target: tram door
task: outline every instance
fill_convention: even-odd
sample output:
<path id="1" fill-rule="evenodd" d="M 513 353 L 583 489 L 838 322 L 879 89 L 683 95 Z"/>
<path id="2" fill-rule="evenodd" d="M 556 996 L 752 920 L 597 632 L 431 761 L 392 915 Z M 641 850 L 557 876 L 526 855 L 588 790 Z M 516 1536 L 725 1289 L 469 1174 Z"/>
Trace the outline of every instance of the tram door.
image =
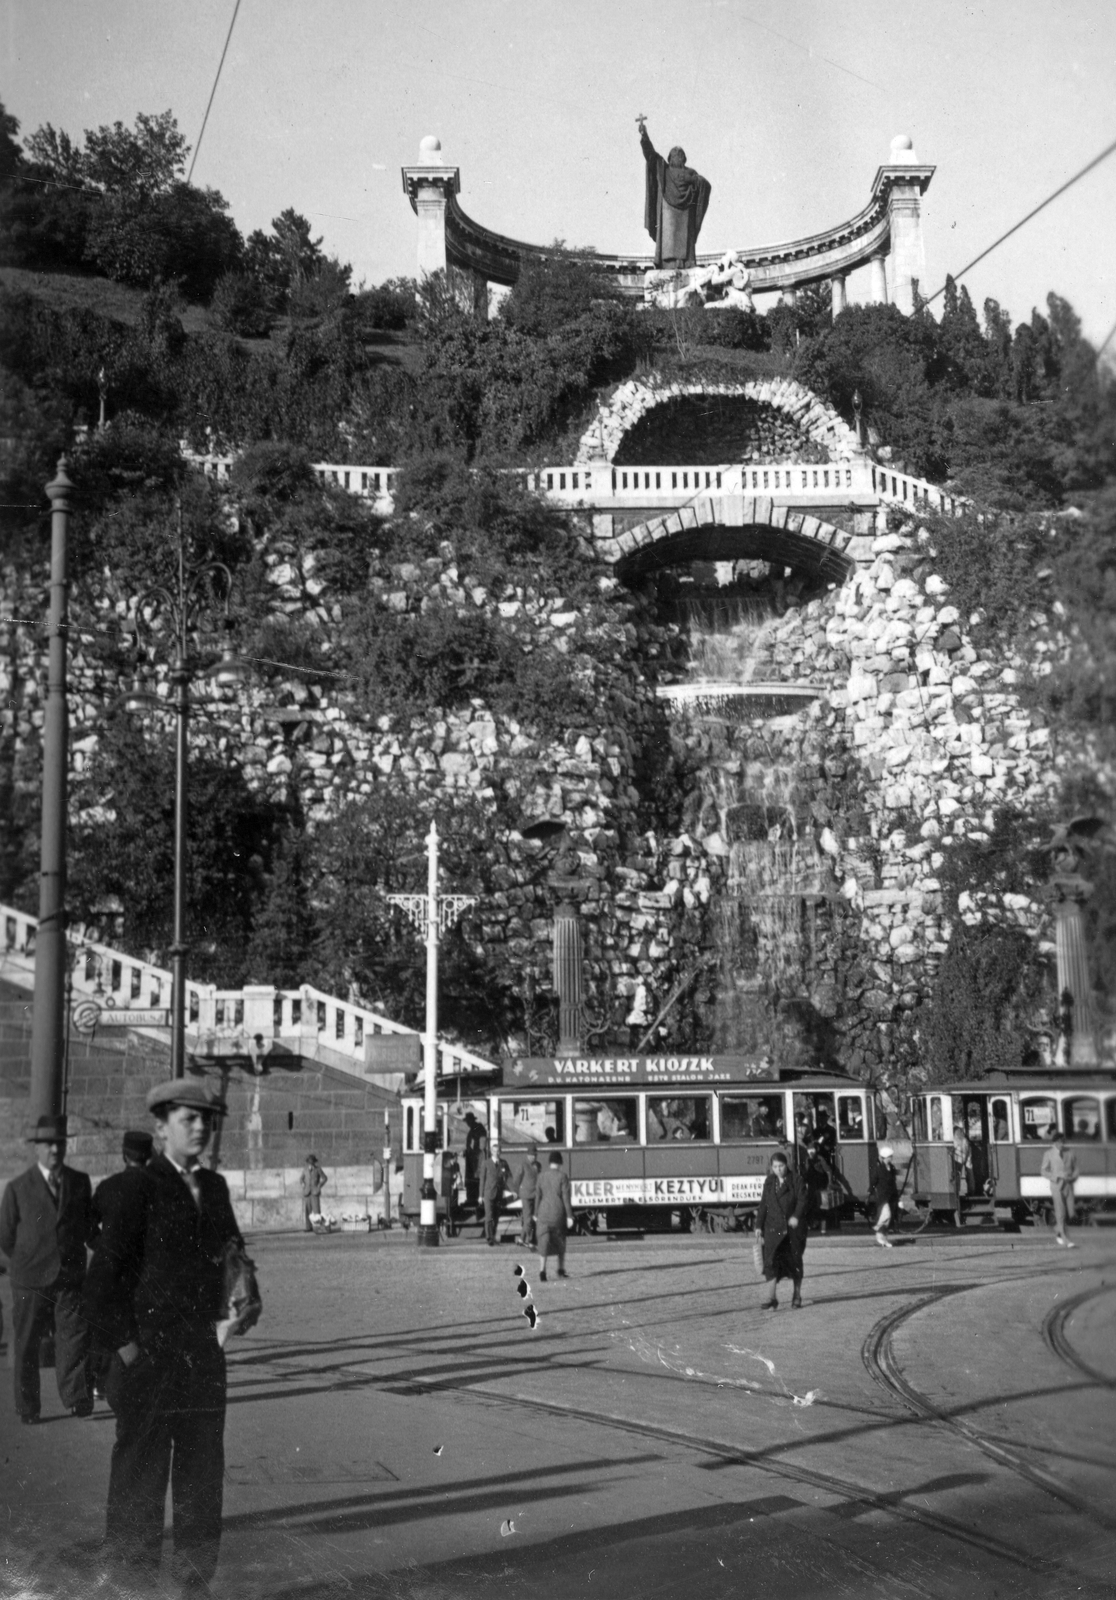
<path id="1" fill-rule="evenodd" d="M 990 1133 L 987 1096 L 972 1094 L 952 1096 L 953 1127 L 957 1146 L 956 1134 L 960 1129 L 967 1139 L 969 1148 L 969 1165 L 965 1170 L 955 1161 L 959 1197 L 985 1196 L 991 1176 Z"/>

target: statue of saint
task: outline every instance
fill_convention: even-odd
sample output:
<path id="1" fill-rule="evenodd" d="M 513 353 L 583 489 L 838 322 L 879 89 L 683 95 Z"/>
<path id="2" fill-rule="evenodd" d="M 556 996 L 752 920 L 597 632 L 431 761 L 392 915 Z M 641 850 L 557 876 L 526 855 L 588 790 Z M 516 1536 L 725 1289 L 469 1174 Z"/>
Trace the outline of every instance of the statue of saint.
<path id="1" fill-rule="evenodd" d="M 686 166 L 686 154 L 680 147 L 673 147 L 665 161 L 655 150 L 648 136 L 642 115 L 638 120 L 641 145 L 646 164 L 645 228 L 655 242 L 655 268 L 683 268 L 696 266 L 696 245 L 711 193 L 711 183 Z"/>

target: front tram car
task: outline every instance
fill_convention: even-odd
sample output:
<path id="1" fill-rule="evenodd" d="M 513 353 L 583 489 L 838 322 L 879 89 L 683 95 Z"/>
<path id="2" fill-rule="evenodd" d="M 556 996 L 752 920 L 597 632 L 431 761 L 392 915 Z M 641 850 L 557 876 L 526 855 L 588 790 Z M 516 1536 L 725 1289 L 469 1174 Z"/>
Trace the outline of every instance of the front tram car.
<path id="1" fill-rule="evenodd" d="M 448 1231 L 476 1215 L 475 1154 L 481 1130 L 513 1175 L 532 1141 L 545 1164 L 548 1147 L 560 1150 L 570 1179 L 575 1216 L 585 1230 L 703 1228 L 717 1232 L 751 1224 L 773 1150 L 784 1147 L 805 1170 L 809 1145 L 814 1151 L 811 1173 L 821 1214 L 834 1224 L 864 1203 L 876 1171 L 875 1110 L 869 1090 L 860 1081 L 826 1072 L 776 1070 L 766 1062 L 730 1056 L 524 1058 L 503 1069 L 501 1082 L 439 1100 L 439 1129 L 445 1174 L 439 1212 Z M 422 1134 L 421 1100 L 404 1097 L 404 1217 L 417 1210 Z M 515 1210 L 514 1195 L 507 1193 L 507 1209 Z"/>
<path id="2" fill-rule="evenodd" d="M 1076 1208 L 1085 1215 L 1116 1207 L 1116 1074 L 1111 1070 L 1016 1070 L 991 1073 L 981 1080 L 930 1087 L 914 1101 L 914 1203 L 960 1226 L 968 1220 L 993 1220 L 1010 1225 L 1051 1215 L 1049 1184 L 1040 1175 L 1042 1157 L 1055 1133 L 1063 1133 L 1076 1159 L 1078 1174 L 1075 1186 Z"/>

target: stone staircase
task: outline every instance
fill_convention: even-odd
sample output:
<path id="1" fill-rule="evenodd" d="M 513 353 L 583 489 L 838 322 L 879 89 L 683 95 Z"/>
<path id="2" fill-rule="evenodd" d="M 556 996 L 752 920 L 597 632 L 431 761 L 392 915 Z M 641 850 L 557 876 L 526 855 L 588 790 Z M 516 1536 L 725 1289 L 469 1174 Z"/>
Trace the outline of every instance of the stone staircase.
<path id="1" fill-rule="evenodd" d="M 207 1059 L 204 1076 L 214 1090 L 224 1093 L 229 1109 L 220 1129 L 220 1163 L 245 1226 L 288 1226 L 301 1215 L 296 1176 L 311 1149 L 333 1177 L 329 1202 L 334 1210 L 383 1211 L 383 1148 L 401 1148 L 401 1107 L 395 1093 L 338 1068 L 291 1054 L 270 1055 L 258 1076 L 234 1059 Z M 67 1159 L 96 1179 L 121 1166 L 120 1146 L 124 1129 L 151 1127 L 145 1101 L 148 1088 L 170 1075 L 169 1047 L 137 1030 L 123 1029 L 96 1043 L 72 1037 L 67 1102 L 70 1136 Z M 0 1187 L 32 1159 L 27 1143 L 32 1001 L 25 991 L 0 981 Z"/>

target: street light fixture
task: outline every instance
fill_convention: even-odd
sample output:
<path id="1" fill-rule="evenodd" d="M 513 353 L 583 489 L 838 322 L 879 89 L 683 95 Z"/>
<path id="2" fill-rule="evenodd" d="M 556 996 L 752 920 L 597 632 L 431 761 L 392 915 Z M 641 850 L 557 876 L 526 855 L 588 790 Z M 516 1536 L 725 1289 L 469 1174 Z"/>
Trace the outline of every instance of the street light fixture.
<path id="1" fill-rule="evenodd" d="M 173 690 L 173 704 L 144 687 L 138 674 L 119 704 L 131 713 L 173 709 L 176 721 L 176 761 L 174 838 L 174 900 L 172 941 L 170 947 L 172 975 L 171 1031 L 171 1074 L 174 1079 L 185 1077 L 186 958 L 189 950 L 186 939 L 188 791 L 188 729 L 191 704 L 190 685 L 204 677 L 220 688 L 241 683 L 248 675 L 247 665 L 236 656 L 228 607 L 233 583 L 231 570 L 222 562 L 212 561 L 189 568 L 186 562 L 181 510 L 178 506 L 177 578 L 173 586 L 157 585 L 142 593 L 135 606 L 136 650 L 142 648 L 144 631 L 153 637 L 155 620 L 163 616 L 169 621 L 174 650 L 168 677 Z M 217 661 L 191 650 L 204 617 L 220 611 L 225 635 Z"/>

